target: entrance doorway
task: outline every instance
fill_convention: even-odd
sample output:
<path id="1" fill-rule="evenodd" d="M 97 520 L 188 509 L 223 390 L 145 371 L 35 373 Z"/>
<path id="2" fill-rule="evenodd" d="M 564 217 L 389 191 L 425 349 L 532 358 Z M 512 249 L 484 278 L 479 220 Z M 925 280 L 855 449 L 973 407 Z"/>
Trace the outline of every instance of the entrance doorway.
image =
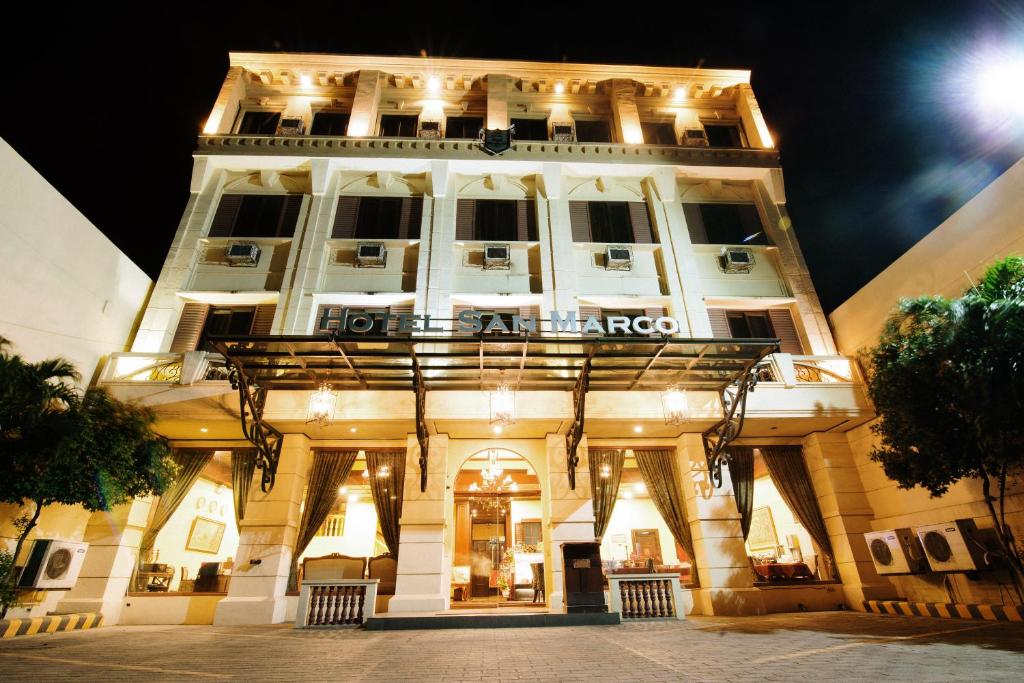
<path id="1" fill-rule="evenodd" d="M 539 479 L 526 458 L 506 449 L 494 448 L 477 453 L 464 463 L 455 480 L 455 532 L 452 573 L 452 608 L 517 608 L 542 607 L 547 604 L 544 582 L 544 548 Z"/>

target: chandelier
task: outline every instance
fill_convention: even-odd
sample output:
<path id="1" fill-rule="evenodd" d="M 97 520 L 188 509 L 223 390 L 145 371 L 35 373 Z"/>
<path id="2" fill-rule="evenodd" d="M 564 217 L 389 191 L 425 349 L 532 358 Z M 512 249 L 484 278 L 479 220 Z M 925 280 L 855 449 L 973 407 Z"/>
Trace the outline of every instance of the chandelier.
<path id="1" fill-rule="evenodd" d="M 511 389 L 507 383 L 502 382 L 494 391 L 490 392 L 490 423 L 497 425 L 512 425 L 515 421 L 515 392 Z"/>
<path id="2" fill-rule="evenodd" d="M 507 499 L 500 494 L 514 493 L 518 491 L 518 485 L 509 474 L 505 474 L 503 469 L 498 461 L 498 452 L 491 449 L 488 453 L 488 463 L 481 471 L 481 481 L 471 483 L 467 490 L 473 493 L 489 494 L 481 497 L 471 497 L 470 501 L 473 506 L 487 511 L 492 510 L 502 515 L 506 509 Z"/>
<path id="3" fill-rule="evenodd" d="M 668 425 L 680 425 L 684 423 L 688 420 L 688 399 L 686 391 L 681 389 L 674 384 L 661 394 L 662 404 L 665 422 Z"/>
<path id="4" fill-rule="evenodd" d="M 309 404 L 306 423 L 315 423 L 321 426 L 329 426 L 333 420 L 334 416 L 337 397 L 331 390 L 330 384 L 326 383 L 321 383 L 318 390 L 311 394 Z"/>

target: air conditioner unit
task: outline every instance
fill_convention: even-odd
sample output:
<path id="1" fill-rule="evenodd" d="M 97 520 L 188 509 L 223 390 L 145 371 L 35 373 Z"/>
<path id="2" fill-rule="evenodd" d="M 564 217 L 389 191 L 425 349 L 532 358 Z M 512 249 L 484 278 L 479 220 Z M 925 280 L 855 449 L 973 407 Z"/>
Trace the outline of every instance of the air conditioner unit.
<path id="1" fill-rule="evenodd" d="M 605 253 L 605 266 L 606 270 L 631 270 L 633 261 L 631 248 L 623 246 L 608 246 Z"/>
<path id="2" fill-rule="evenodd" d="M 69 589 L 75 585 L 88 548 L 89 543 L 44 539 L 38 539 L 34 543 L 27 562 L 21 574 L 18 584 L 21 587 L 40 589 Z"/>
<path id="3" fill-rule="evenodd" d="M 225 257 L 230 266 L 234 266 L 253 267 L 257 266 L 261 255 L 261 248 L 255 244 L 246 242 L 230 243 L 227 248 Z"/>
<path id="4" fill-rule="evenodd" d="M 683 131 L 682 144 L 689 147 L 708 147 L 709 144 L 705 130 L 702 128 L 688 128 Z"/>
<path id="5" fill-rule="evenodd" d="M 510 246 L 507 244 L 487 244 L 484 250 L 484 269 L 510 269 Z"/>
<path id="6" fill-rule="evenodd" d="M 418 138 L 439 139 L 441 136 L 441 121 L 419 121 Z"/>
<path id="7" fill-rule="evenodd" d="M 730 247 L 724 247 L 719 256 L 719 266 L 722 271 L 726 273 L 749 273 L 752 269 L 755 263 L 754 255 L 752 250 L 748 248 Z"/>
<path id="8" fill-rule="evenodd" d="M 302 117 L 282 117 L 279 124 L 277 132 L 278 135 L 303 135 L 304 131 L 304 125 Z"/>
<path id="9" fill-rule="evenodd" d="M 385 267 L 387 252 L 384 243 L 358 243 L 356 253 L 356 261 L 358 266 L 363 267 Z"/>
<path id="10" fill-rule="evenodd" d="M 945 523 L 920 526 L 914 529 L 922 545 L 932 570 L 936 572 L 954 572 L 973 571 L 986 568 L 988 564 L 985 559 L 985 551 L 978 538 L 978 528 L 972 519 L 961 519 Z"/>
<path id="11" fill-rule="evenodd" d="M 929 567 L 919 540 L 911 528 L 869 532 L 863 534 L 878 574 L 909 574 L 929 571 Z"/>
<path id="12" fill-rule="evenodd" d="M 573 130 L 573 125 L 570 123 L 555 123 L 552 125 L 551 140 L 557 142 L 569 143 L 574 142 L 575 138 Z"/>

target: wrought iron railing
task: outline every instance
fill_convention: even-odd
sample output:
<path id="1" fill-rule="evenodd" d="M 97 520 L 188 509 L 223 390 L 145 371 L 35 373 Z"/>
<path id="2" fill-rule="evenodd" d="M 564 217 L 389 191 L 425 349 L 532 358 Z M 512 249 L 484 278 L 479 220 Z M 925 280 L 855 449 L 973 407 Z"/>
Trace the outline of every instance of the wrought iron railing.
<path id="1" fill-rule="evenodd" d="M 840 356 L 798 356 L 781 353 L 770 355 L 766 362 L 757 367 L 758 382 L 777 382 L 792 385 L 809 383 L 826 384 L 853 383 L 858 381 L 854 371 L 854 366 L 850 359 Z"/>
<path id="2" fill-rule="evenodd" d="M 112 353 L 103 371 L 100 381 L 104 383 L 147 383 L 188 385 L 200 381 L 228 381 L 228 370 L 225 361 L 221 355 L 202 351 L 194 351 L 185 353 L 142 353 L 122 352 Z"/>

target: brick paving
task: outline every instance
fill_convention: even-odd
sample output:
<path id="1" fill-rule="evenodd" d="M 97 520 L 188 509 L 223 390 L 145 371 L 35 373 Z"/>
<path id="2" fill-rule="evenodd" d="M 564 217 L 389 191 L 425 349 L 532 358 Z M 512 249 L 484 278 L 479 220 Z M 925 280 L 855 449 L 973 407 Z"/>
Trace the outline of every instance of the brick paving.
<path id="1" fill-rule="evenodd" d="M 162 680 L 457 681 L 806 681 L 834 680 L 853 681 L 1024 681 L 1024 624 L 890 617 L 848 612 L 775 615 L 755 618 L 694 617 L 684 622 L 652 622 L 596 627 L 368 632 L 361 630 L 294 630 L 289 626 L 233 627 L 185 626 L 108 627 L 93 631 L 25 637 L 0 642 L 0 681 L 97 680 Z"/>

